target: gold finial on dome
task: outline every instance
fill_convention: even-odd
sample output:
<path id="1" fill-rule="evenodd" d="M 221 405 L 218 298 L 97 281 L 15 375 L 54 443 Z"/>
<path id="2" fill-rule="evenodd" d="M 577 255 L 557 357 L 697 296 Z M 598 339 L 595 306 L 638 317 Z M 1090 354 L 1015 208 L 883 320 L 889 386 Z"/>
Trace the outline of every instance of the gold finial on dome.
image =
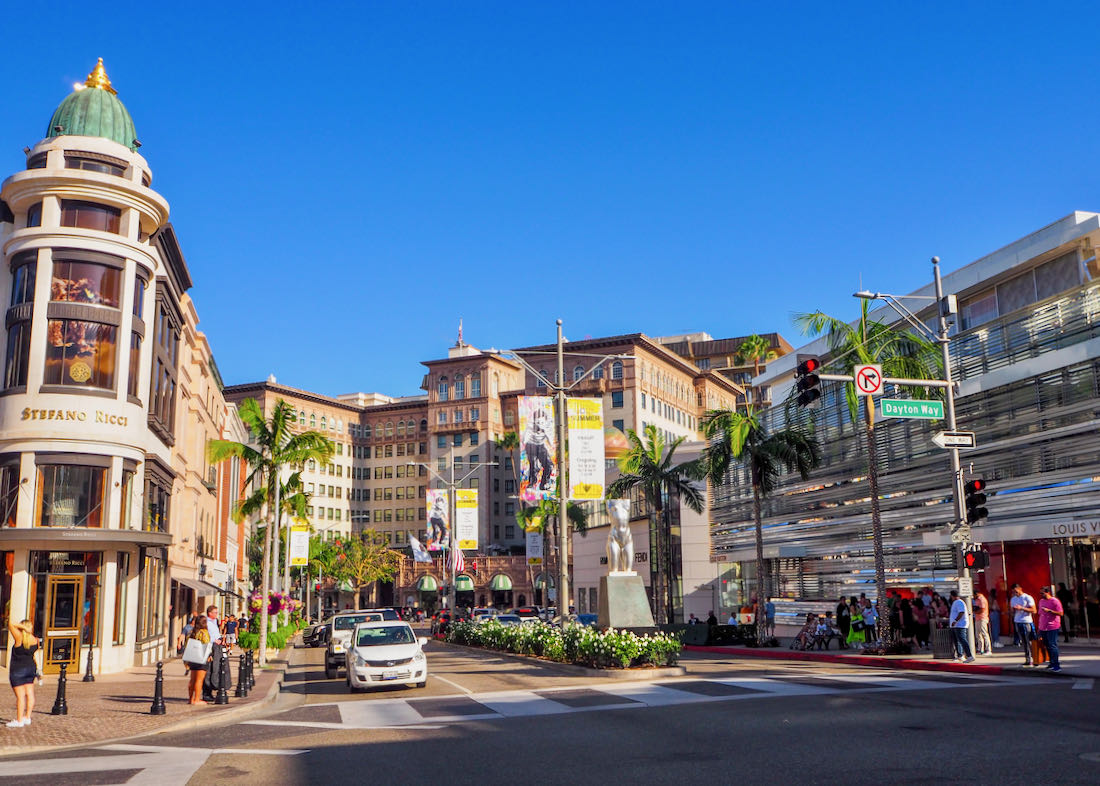
<path id="1" fill-rule="evenodd" d="M 84 83 L 85 87 L 102 89 L 107 91 L 112 94 L 117 94 L 117 91 L 113 88 L 104 68 L 102 58 L 98 58 L 97 64 L 87 77 Z"/>

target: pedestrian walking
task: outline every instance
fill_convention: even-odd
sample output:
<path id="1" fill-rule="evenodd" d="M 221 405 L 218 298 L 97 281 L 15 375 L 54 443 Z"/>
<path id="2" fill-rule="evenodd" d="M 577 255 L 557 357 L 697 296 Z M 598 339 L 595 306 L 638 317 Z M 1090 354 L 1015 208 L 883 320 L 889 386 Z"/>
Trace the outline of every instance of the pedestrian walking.
<path id="1" fill-rule="evenodd" d="M 766 599 L 765 608 L 765 631 L 766 635 L 774 637 L 775 633 L 775 614 L 776 612 L 775 605 L 770 597 Z"/>
<path id="2" fill-rule="evenodd" d="M 862 613 L 862 617 L 864 628 L 865 642 L 870 643 L 877 641 L 876 625 L 877 621 L 877 614 L 874 606 L 869 599 L 864 596 L 862 600 L 863 606 Z"/>
<path id="3" fill-rule="evenodd" d="M 973 600 L 975 633 L 976 647 L 978 654 L 991 655 L 992 646 L 989 634 L 989 602 L 983 593 L 977 592 Z"/>
<path id="4" fill-rule="evenodd" d="M 949 613 L 950 623 L 950 629 L 953 639 L 956 656 L 954 660 L 969 663 L 975 661 L 971 651 L 968 638 L 969 620 L 965 602 L 960 598 L 957 590 L 950 590 L 951 605 Z"/>
<path id="5" fill-rule="evenodd" d="M 1016 583 L 1011 586 L 1013 596 L 1010 600 L 1010 608 L 1013 614 L 1014 627 L 1017 640 L 1021 643 L 1025 658 L 1025 666 L 1033 666 L 1031 643 L 1035 638 L 1034 625 L 1032 614 L 1036 612 L 1035 602 L 1032 597 L 1024 592 L 1020 584 Z"/>
<path id="6" fill-rule="evenodd" d="M 184 648 L 183 657 L 185 664 L 189 669 L 189 680 L 188 691 L 190 704 L 196 705 L 201 703 L 201 695 L 203 682 L 206 675 L 211 649 L 211 640 L 205 616 L 199 615 L 193 628 L 189 635 Z"/>
<path id="7" fill-rule="evenodd" d="M 234 645 L 238 639 L 238 622 L 236 616 L 231 614 L 225 621 L 223 627 L 223 637 L 227 653 L 231 652 Z"/>
<path id="8" fill-rule="evenodd" d="M 209 655 L 210 666 L 206 671 L 202 686 L 203 701 L 213 702 L 217 691 L 221 685 L 222 673 L 220 668 L 224 639 L 218 619 L 218 609 L 216 605 L 209 605 L 206 610 L 206 626 L 211 646 Z"/>
<path id="9" fill-rule="evenodd" d="M 9 665 L 9 680 L 16 698 L 16 718 L 6 724 L 8 728 L 17 728 L 30 725 L 32 721 L 31 716 L 35 703 L 35 683 L 39 676 L 39 669 L 36 657 L 39 651 L 40 640 L 33 635 L 33 629 L 28 619 L 16 624 L 9 622 L 8 631 L 13 644 Z"/>
<path id="10" fill-rule="evenodd" d="M 1052 594 L 1050 586 L 1043 586 L 1040 591 L 1041 599 L 1038 603 L 1038 611 L 1039 619 L 1038 623 L 1039 633 L 1045 643 L 1050 661 L 1047 667 L 1050 671 L 1057 672 L 1061 671 L 1059 656 L 1058 639 L 1064 614 L 1064 609 L 1060 600 Z"/>
<path id="11" fill-rule="evenodd" d="M 931 628 L 929 611 L 921 597 L 916 597 L 913 602 L 914 636 L 918 647 L 927 649 L 930 641 L 930 632 Z"/>

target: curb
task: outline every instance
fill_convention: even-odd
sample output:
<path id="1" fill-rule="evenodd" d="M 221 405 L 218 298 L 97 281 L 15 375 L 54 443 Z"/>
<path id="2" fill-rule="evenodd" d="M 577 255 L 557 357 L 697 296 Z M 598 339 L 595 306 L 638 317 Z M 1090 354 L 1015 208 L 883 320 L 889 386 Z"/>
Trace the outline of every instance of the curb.
<path id="1" fill-rule="evenodd" d="M 138 734 L 62 745 L 28 746 L 15 750 L 0 752 L 0 760 L 45 752 L 57 752 L 90 748 L 142 739 L 161 734 L 178 732 L 235 721 L 269 705 L 276 700 L 284 683 L 289 663 L 289 656 L 285 659 L 273 659 L 270 664 L 278 673 L 265 695 L 256 701 L 207 714 L 201 715 Z"/>
<path id="2" fill-rule="evenodd" d="M 683 650 L 692 652 L 739 656 L 764 659 L 833 663 L 882 668 L 894 668 L 921 671 L 948 672 L 997 676 L 1010 675 L 1041 676 L 1056 679 L 1075 678 L 1064 671 L 1056 673 L 1043 669 L 1026 669 L 1022 667 L 1011 667 L 906 658 L 888 659 L 881 656 L 841 655 L 831 655 L 821 652 L 692 645 L 686 645 Z"/>
<path id="3" fill-rule="evenodd" d="M 525 663 L 536 663 L 572 675 L 586 677 L 603 678 L 617 680 L 639 680 L 657 677 L 677 677 L 687 675 L 687 669 L 683 666 L 656 668 L 614 669 L 603 670 L 552 661 L 528 655 L 523 655 L 488 649 L 433 640 L 432 643 L 459 650 L 475 653 L 488 654 Z"/>

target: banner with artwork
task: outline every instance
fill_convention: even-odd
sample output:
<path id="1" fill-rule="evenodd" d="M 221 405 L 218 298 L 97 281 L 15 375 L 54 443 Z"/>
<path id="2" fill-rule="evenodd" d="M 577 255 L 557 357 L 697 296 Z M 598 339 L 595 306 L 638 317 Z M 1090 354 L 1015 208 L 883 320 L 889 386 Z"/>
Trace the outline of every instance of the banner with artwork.
<path id="1" fill-rule="evenodd" d="M 598 500 L 604 496 L 605 459 L 604 452 L 604 435 L 602 415 L 602 398 L 568 398 L 567 402 L 568 420 L 568 470 L 569 500 Z"/>
<path id="2" fill-rule="evenodd" d="M 467 549 L 476 550 L 478 546 L 478 491 L 474 489 L 456 489 L 454 530 L 459 549 Z"/>
<path id="3" fill-rule="evenodd" d="M 528 530 L 526 533 L 526 553 L 527 565 L 541 565 L 543 562 L 543 535 L 541 532 Z"/>
<path id="4" fill-rule="evenodd" d="M 527 503 L 555 497 L 558 471 L 556 464 L 556 442 L 553 397 L 522 396 L 518 399 L 520 434 L 520 498 Z"/>
<path id="5" fill-rule="evenodd" d="M 448 548 L 450 544 L 450 528 L 448 500 L 448 491 L 443 489 L 428 489 L 426 493 L 426 504 L 428 523 L 426 542 L 426 546 L 429 551 L 437 551 Z"/>
<path id="6" fill-rule="evenodd" d="M 299 567 L 308 565 L 309 549 L 309 537 L 310 527 L 305 524 L 293 524 L 290 529 L 290 538 L 288 550 L 289 562 L 292 567 Z"/>

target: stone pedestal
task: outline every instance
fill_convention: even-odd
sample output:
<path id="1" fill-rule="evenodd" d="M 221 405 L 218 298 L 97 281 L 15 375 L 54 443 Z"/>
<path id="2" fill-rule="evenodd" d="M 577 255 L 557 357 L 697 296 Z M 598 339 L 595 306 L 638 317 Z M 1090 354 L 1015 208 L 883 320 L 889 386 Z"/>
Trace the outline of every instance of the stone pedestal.
<path id="1" fill-rule="evenodd" d="M 600 579 L 598 626 L 602 628 L 653 628 L 654 622 L 642 578 L 636 573 L 612 573 Z"/>

